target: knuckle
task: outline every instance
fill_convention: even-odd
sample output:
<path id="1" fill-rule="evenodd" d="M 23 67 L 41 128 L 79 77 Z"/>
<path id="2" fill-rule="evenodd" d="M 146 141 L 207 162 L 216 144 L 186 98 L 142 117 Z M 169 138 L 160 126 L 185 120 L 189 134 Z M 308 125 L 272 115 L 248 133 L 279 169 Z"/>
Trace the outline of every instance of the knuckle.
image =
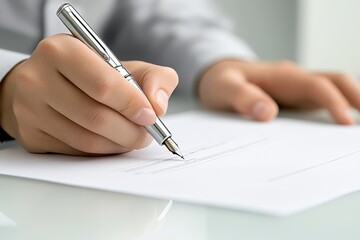
<path id="1" fill-rule="evenodd" d="M 127 96 L 127 97 L 122 99 L 122 101 L 119 101 L 119 105 L 118 106 L 117 111 L 124 115 L 128 117 L 129 113 L 130 112 L 135 113 L 140 107 L 140 102 L 139 100 L 144 97 L 143 96 L 137 97 L 133 96 Z M 134 115 L 133 117 L 135 117 Z"/>
<path id="2" fill-rule="evenodd" d="M 282 60 L 284 61 L 280 61 L 276 63 L 276 67 L 277 66 L 280 68 L 296 68 L 299 66 L 297 65 L 293 62 L 289 60 Z"/>
<path id="3" fill-rule="evenodd" d="M 249 88 L 249 84 L 247 82 L 243 81 L 239 81 L 236 86 L 233 90 L 235 94 L 235 96 L 241 96 L 247 93 L 249 89 L 247 88 Z"/>
<path id="4" fill-rule="evenodd" d="M 58 57 L 62 55 L 63 53 L 63 49 L 62 44 L 59 44 L 59 42 L 55 40 L 54 36 L 49 38 L 46 38 L 40 41 L 36 48 L 36 51 L 42 54 L 42 56 L 46 56 L 46 59 L 44 60 L 50 60 L 54 57 Z"/>
<path id="5" fill-rule="evenodd" d="M 17 89 L 22 90 L 20 89 L 25 89 L 27 92 L 30 89 L 36 88 L 37 83 L 36 78 L 34 75 L 34 73 L 28 66 L 27 68 L 27 64 L 22 64 L 22 65 L 18 67 L 15 77 L 15 81 Z"/>
<path id="6" fill-rule="evenodd" d="M 334 77 L 333 81 L 341 83 L 346 82 L 350 82 L 354 81 L 354 79 L 350 74 L 346 73 L 338 73 L 335 75 L 335 79 Z"/>
<path id="7" fill-rule="evenodd" d="M 238 76 L 239 74 L 239 73 L 238 69 L 237 69 L 230 67 L 225 67 L 220 73 L 219 77 L 222 79 L 231 79 Z"/>
<path id="8" fill-rule="evenodd" d="M 115 81 L 112 79 L 105 76 L 100 79 L 94 79 L 93 95 L 95 99 L 96 99 L 101 102 L 106 102 L 110 97 L 115 87 Z"/>
<path id="9" fill-rule="evenodd" d="M 93 93 L 95 98 L 99 100 L 99 101 L 103 101 L 106 100 L 112 87 L 110 81 L 104 78 L 102 79 L 97 79 L 93 82 L 95 82 L 94 87 Z"/>
<path id="10" fill-rule="evenodd" d="M 91 109 L 86 116 L 87 125 L 88 125 L 90 129 L 94 130 L 97 132 L 102 131 L 103 128 L 108 125 L 110 117 L 110 115 L 108 111 L 101 110 L 97 109 Z"/>
<path id="11" fill-rule="evenodd" d="M 63 64 L 64 61 L 74 60 L 74 56 L 77 56 L 82 53 L 83 49 L 90 50 L 77 39 L 65 34 L 56 34 L 58 35 L 51 36 L 44 39 L 39 42 L 32 56 L 34 56 L 40 62 L 45 63 L 43 64 L 56 63 Z"/>
<path id="12" fill-rule="evenodd" d="M 156 66 L 152 65 L 146 69 L 142 74 L 142 78 L 144 81 L 145 79 L 144 84 L 148 84 L 154 80 L 162 82 L 166 84 L 163 86 L 166 86 L 172 90 L 177 86 L 179 82 L 179 78 L 177 73 L 173 68 L 165 66 Z"/>
<path id="13" fill-rule="evenodd" d="M 307 92 L 309 97 L 314 96 L 316 96 L 322 91 L 329 86 L 329 81 L 327 78 L 319 76 L 316 76 L 308 81 L 307 87 L 305 92 Z"/>
<path id="14" fill-rule="evenodd" d="M 304 73 L 305 71 L 305 70 L 295 63 L 289 60 L 285 60 L 277 62 L 274 65 L 274 70 L 277 71 L 281 71 L 298 72 L 298 73 L 300 72 Z"/>
<path id="15" fill-rule="evenodd" d="M 311 82 L 312 87 L 317 89 L 321 89 L 327 86 L 329 83 L 328 79 L 324 77 L 315 77 Z"/>

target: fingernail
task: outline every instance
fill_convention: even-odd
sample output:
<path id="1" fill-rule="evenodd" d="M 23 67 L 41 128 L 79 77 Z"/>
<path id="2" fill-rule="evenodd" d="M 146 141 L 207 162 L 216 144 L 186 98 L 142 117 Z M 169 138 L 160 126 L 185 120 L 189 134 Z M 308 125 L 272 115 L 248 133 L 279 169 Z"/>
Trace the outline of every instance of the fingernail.
<path id="1" fill-rule="evenodd" d="M 346 123 L 353 124 L 354 122 L 354 117 L 352 112 L 351 109 L 346 109 L 342 112 L 344 113 L 344 117 L 346 118 L 348 122 Z"/>
<path id="2" fill-rule="evenodd" d="M 156 100 L 159 106 L 161 107 L 164 112 L 166 112 L 168 106 L 169 96 L 164 90 L 161 89 L 157 91 L 156 96 Z"/>
<path id="3" fill-rule="evenodd" d="M 252 116 L 259 120 L 266 120 L 268 117 L 270 109 L 269 105 L 264 102 L 261 101 L 261 102 L 256 103 L 252 110 Z"/>
<path id="4" fill-rule="evenodd" d="M 142 108 L 136 115 L 134 119 L 134 122 L 140 125 L 145 126 L 150 125 L 155 123 L 156 119 L 156 115 L 153 109 L 147 108 Z"/>

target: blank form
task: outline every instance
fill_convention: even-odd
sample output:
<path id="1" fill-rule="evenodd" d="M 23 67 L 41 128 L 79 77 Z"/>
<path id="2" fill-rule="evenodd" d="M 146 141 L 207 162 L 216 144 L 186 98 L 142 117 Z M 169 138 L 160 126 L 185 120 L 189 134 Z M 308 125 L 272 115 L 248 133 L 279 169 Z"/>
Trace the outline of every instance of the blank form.
<path id="1" fill-rule="evenodd" d="M 14 146 L 0 150 L 0 174 L 23 177 L 77 186 L 172 200 L 262 213 L 281 216 L 295 213 L 360 189 L 360 126 L 343 126 L 312 121 L 281 118 L 265 123 L 251 121 L 234 114 L 224 114 L 205 112 L 189 112 L 170 116 L 165 119 L 182 149 L 186 160 L 184 161 L 171 155 L 155 143 L 144 149 L 120 155 L 93 158 L 56 155 L 43 155 L 29 154 L 18 146 Z"/>

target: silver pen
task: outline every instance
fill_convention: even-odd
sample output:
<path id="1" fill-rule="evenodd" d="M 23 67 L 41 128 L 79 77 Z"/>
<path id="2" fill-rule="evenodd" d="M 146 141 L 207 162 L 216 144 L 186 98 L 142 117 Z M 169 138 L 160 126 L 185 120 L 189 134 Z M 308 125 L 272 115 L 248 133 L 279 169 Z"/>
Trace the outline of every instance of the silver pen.
<path id="1" fill-rule="evenodd" d="M 131 74 L 121 63 L 113 53 L 92 29 L 75 9 L 69 4 L 65 3 L 66 4 L 61 5 L 57 11 L 57 15 L 74 36 L 80 40 L 88 46 L 93 50 L 105 61 L 112 67 L 116 70 L 129 82 L 135 87 L 142 92 L 143 92 L 141 88 L 133 78 Z M 170 132 L 159 118 L 156 118 L 155 124 L 149 126 L 145 126 L 146 129 L 155 140 L 161 145 L 165 145 L 169 151 L 175 154 L 184 159 L 177 144 L 173 141 L 172 136 Z"/>

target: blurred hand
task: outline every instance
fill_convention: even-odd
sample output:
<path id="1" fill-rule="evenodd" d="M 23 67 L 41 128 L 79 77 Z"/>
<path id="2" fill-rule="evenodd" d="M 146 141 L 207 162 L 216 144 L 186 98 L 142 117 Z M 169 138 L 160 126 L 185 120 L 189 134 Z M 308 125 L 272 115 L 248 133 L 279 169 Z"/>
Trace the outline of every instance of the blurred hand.
<path id="1" fill-rule="evenodd" d="M 151 143 L 152 138 L 141 125 L 149 125 L 155 122 L 156 114 L 160 116 L 166 112 L 169 97 L 178 83 L 178 77 L 173 69 L 134 61 L 124 63 L 145 92 L 147 98 L 85 45 L 72 36 L 60 34 L 50 37 L 40 42 L 38 46 L 30 58 L 19 64 L 9 73 L 1 83 L 0 102 L 1 127 L 24 146 L 28 151 L 36 153 L 54 152 L 74 155 L 93 154 L 114 154 L 144 147 Z"/>
<path id="2" fill-rule="evenodd" d="M 234 60 L 226 60 L 218 63 L 210 67 L 202 76 L 199 81 L 198 90 L 200 101 L 205 105 L 211 108 L 221 110 L 232 110 L 249 116 L 256 120 L 267 121 L 275 117 L 278 113 L 278 105 L 282 107 L 300 108 L 304 109 L 315 108 L 326 108 L 338 123 L 343 124 L 351 124 L 355 122 L 351 115 L 350 106 L 360 110 L 360 85 L 355 82 L 350 76 L 340 73 L 322 72 L 312 72 L 304 70 L 295 64 L 290 62 L 269 63 L 263 62 L 245 62 Z"/>

